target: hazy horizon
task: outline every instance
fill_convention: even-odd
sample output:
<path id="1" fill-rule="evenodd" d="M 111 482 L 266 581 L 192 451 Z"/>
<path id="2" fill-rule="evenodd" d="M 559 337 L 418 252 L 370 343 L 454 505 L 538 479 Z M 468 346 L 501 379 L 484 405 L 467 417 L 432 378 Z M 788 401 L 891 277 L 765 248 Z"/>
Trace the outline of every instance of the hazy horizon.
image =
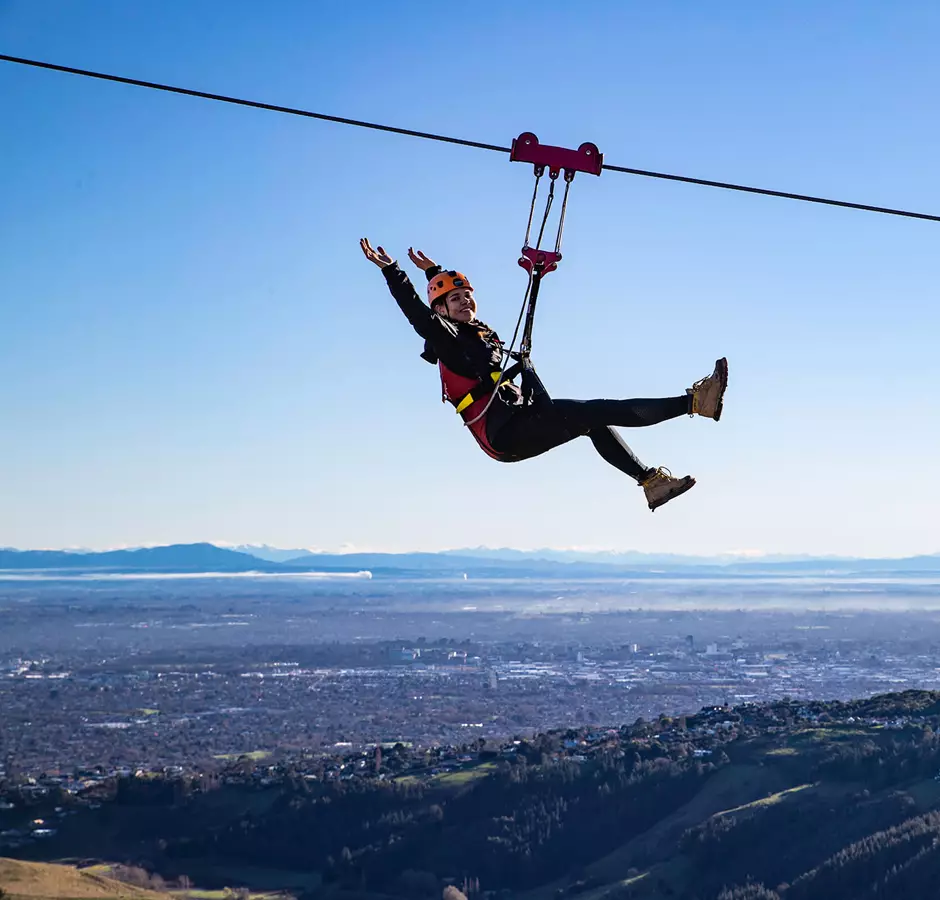
<path id="1" fill-rule="evenodd" d="M 28 547 L 0 546 L 0 550 L 23 552 L 103 553 L 119 551 L 181 546 L 209 545 L 222 549 L 255 555 L 252 551 L 270 551 L 282 554 L 291 553 L 331 556 L 369 554 L 405 555 L 410 554 L 481 554 L 514 553 L 519 555 L 546 553 L 592 556 L 626 556 L 673 557 L 705 560 L 722 559 L 738 561 L 783 559 L 788 560 L 843 560 L 904 559 L 912 557 L 940 555 L 940 549 L 926 552 L 877 555 L 827 554 L 823 553 L 768 553 L 752 550 L 736 550 L 704 554 L 682 553 L 671 551 L 643 551 L 631 548 L 623 549 L 579 547 L 526 547 L 478 545 L 434 548 L 420 547 L 394 550 L 358 547 L 347 544 L 340 545 L 339 549 L 297 547 L 285 548 L 266 543 L 231 543 L 208 540 L 186 542 L 176 541 L 165 543 L 153 542 L 93 547 L 76 545 L 55 547 L 47 546 Z"/>

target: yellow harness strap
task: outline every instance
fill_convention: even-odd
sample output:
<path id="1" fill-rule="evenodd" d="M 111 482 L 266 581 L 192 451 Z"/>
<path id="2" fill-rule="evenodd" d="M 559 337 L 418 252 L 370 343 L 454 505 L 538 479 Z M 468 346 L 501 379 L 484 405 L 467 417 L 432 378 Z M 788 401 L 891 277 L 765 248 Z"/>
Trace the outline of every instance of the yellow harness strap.
<path id="1" fill-rule="evenodd" d="M 456 412 L 461 413 L 474 402 L 487 394 L 488 390 L 477 396 L 477 392 L 484 386 L 481 383 L 465 395 L 456 405 Z M 492 379 L 494 383 L 498 382 L 501 375 L 501 371 L 497 370 L 490 373 Z"/>

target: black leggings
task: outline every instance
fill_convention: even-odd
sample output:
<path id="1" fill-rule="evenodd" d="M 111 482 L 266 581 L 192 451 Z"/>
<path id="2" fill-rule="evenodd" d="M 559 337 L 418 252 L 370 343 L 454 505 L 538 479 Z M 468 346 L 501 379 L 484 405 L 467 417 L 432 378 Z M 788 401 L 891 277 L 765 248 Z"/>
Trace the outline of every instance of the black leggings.
<path id="1" fill-rule="evenodd" d="M 535 457 L 580 436 L 588 436 L 603 459 L 638 482 L 645 480 L 653 470 L 643 465 L 613 427 L 645 427 L 690 413 L 690 396 L 685 394 L 673 398 L 620 400 L 598 399 L 585 401 L 556 399 L 543 409 L 527 406 L 516 407 L 508 421 L 490 438 L 494 449 L 520 460 Z"/>

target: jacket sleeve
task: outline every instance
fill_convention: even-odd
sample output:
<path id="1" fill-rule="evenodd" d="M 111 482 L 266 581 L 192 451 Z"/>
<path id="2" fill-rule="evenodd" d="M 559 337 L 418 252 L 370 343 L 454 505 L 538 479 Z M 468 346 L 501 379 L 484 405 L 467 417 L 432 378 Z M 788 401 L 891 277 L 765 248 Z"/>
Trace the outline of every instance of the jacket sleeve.
<path id="1" fill-rule="evenodd" d="M 391 293 L 404 314 L 418 334 L 426 339 L 430 339 L 433 327 L 432 320 L 433 314 L 430 308 L 418 296 L 411 281 L 406 273 L 401 270 L 395 262 L 381 269 Z"/>
<path id="2" fill-rule="evenodd" d="M 381 269 L 392 296 L 418 335 L 424 338 L 439 357 L 446 362 L 456 354 L 463 355 L 452 330 L 419 297 L 407 274 L 398 267 L 397 262 Z"/>

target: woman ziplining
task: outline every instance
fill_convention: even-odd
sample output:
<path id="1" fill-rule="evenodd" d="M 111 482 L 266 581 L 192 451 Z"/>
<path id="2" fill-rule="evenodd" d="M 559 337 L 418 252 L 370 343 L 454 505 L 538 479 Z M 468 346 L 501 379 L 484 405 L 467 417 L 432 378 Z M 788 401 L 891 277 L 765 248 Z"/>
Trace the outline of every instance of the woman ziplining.
<path id="1" fill-rule="evenodd" d="M 365 258 L 381 268 L 391 293 L 418 334 L 426 340 L 422 358 L 439 366 L 443 400 L 452 402 L 482 449 L 495 461 L 514 462 L 536 457 L 579 436 L 587 436 L 604 460 L 632 478 L 643 488 L 651 511 L 694 487 L 694 477 L 675 478 L 665 467 L 646 468 L 614 429 L 618 427 L 646 427 L 686 414 L 720 419 L 728 372 L 727 359 L 719 358 L 711 375 L 698 380 L 680 396 L 656 399 L 612 400 L 552 400 L 531 364 L 532 333 L 537 299 L 543 277 L 558 267 L 570 185 L 578 171 L 600 176 L 604 158 L 594 143 L 584 143 L 576 150 L 540 144 L 536 136 L 526 131 L 513 141 L 509 160 L 534 164 L 535 185 L 519 264 L 529 273 L 528 287 L 508 351 L 494 330 L 477 318 L 477 307 L 469 278 L 455 270 L 445 271 L 422 252 L 409 248 L 409 257 L 428 277 L 427 305 L 420 299 L 408 277 L 380 245 L 374 250 L 366 238 L 359 240 Z M 555 195 L 556 182 L 563 170 L 565 184 L 554 250 L 542 249 L 542 242 Z M 529 244 L 540 181 L 548 168 L 550 186 L 535 248 Z M 525 324 L 518 352 L 514 348 L 524 316 Z M 521 386 L 513 382 L 521 374 Z"/>
<path id="2" fill-rule="evenodd" d="M 512 462 L 533 458 L 580 436 L 587 436 L 605 461 L 634 479 L 643 489 L 651 511 L 692 488 L 696 480 L 690 476 L 676 478 L 664 467 L 651 468 L 642 464 L 614 427 L 647 427 L 683 415 L 700 415 L 717 421 L 721 415 L 728 374 L 727 360 L 717 360 L 713 373 L 696 382 L 681 395 L 667 398 L 620 400 L 603 399 L 575 400 L 524 397 L 525 375 L 522 389 L 514 383 L 515 371 L 502 368 L 505 349 L 496 332 L 478 319 L 473 287 L 465 275 L 453 270 L 445 271 L 422 252 L 409 249 L 409 258 L 428 277 L 427 304 L 421 300 L 407 275 L 380 245 L 375 250 L 364 237 L 359 243 L 366 258 L 381 268 L 391 293 L 416 332 L 426 341 L 421 357 L 440 368 L 443 398 L 452 402 L 484 452 L 497 461 Z"/>

